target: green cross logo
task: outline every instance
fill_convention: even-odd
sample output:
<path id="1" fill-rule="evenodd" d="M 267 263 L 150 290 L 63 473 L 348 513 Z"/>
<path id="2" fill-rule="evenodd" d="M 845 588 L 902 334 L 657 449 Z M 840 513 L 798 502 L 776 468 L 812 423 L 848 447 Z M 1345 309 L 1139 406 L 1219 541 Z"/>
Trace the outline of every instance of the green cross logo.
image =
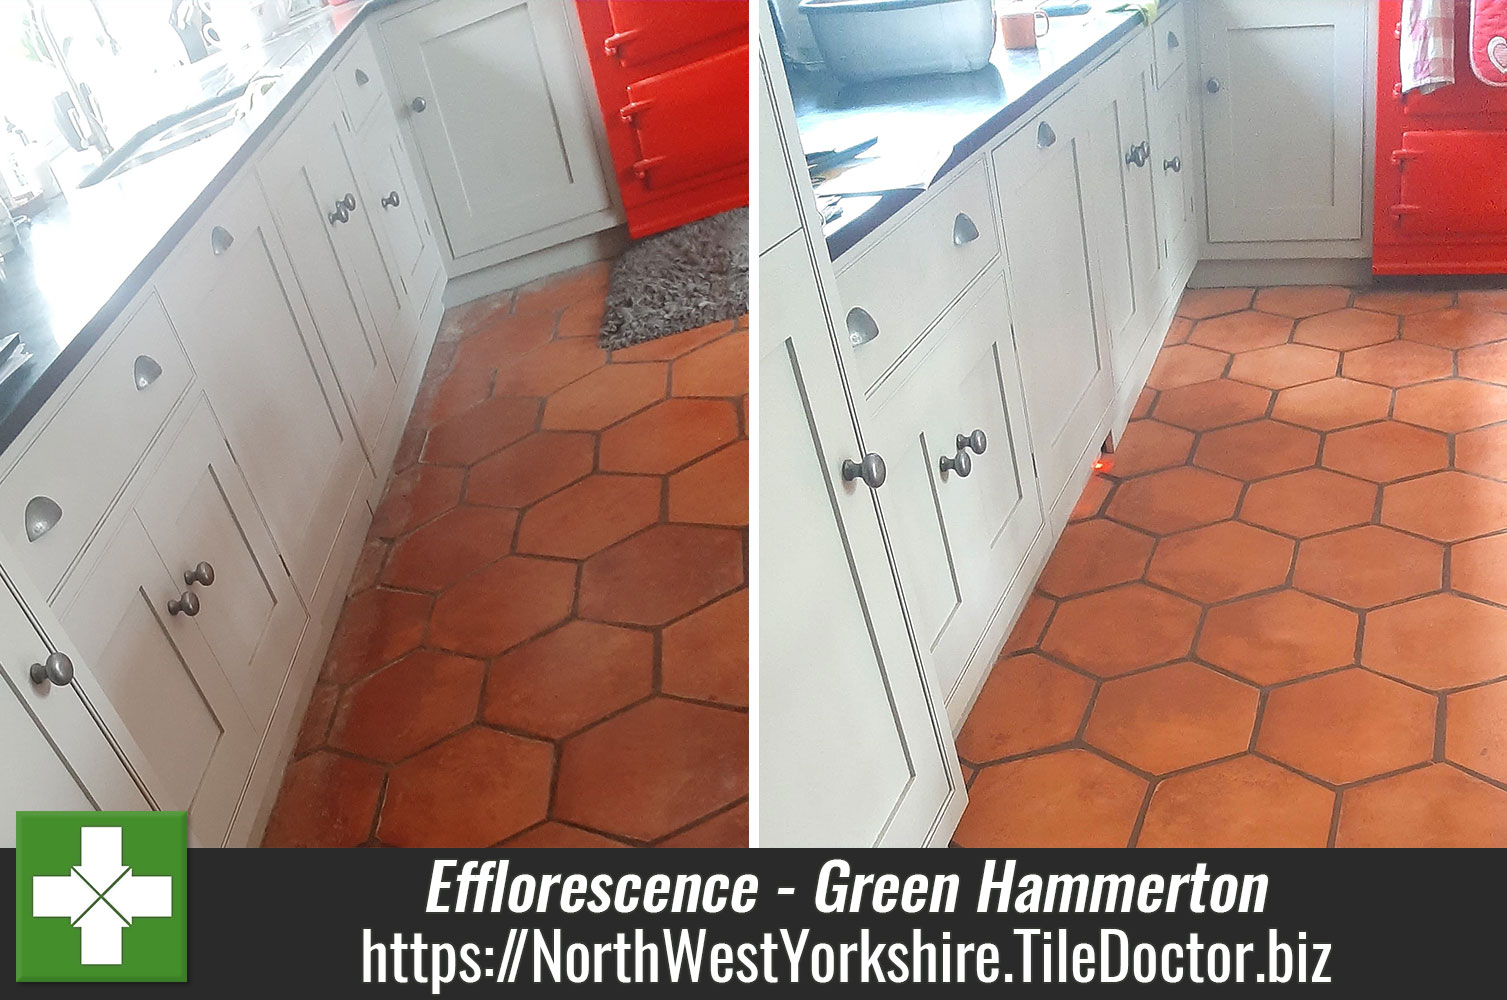
<path id="1" fill-rule="evenodd" d="M 186 814 L 150 812 L 17 812 L 17 982 L 53 981 L 180 982 L 187 979 L 186 918 Z"/>

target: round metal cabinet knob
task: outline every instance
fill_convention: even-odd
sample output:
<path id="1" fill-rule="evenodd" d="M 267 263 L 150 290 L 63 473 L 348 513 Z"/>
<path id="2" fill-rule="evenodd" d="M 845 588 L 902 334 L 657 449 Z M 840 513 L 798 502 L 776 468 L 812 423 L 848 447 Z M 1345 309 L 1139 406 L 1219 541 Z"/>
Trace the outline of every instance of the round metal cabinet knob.
<path id="1" fill-rule="evenodd" d="M 30 666 L 29 675 L 31 681 L 35 686 L 48 682 L 60 686 L 66 686 L 73 680 L 74 668 L 70 658 L 61 652 L 53 652 L 41 663 L 34 663 Z"/>
<path id="2" fill-rule="evenodd" d="M 213 585 L 215 578 L 215 572 L 213 566 L 206 561 L 201 561 L 192 569 L 185 572 L 184 577 L 185 583 L 190 586 L 197 583 L 207 587 Z"/>
<path id="3" fill-rule="evenodd" d="M 1182 166 L 1180 156 L 1175 156 L 1172 158 L 1164 161 L 1164 170 L 1169 170 L 1175 173 L 1180 173 Z"/>
<path id="4" fill-rule="evenodd" d="M 938 463 L 943 473 L 951 472 L 962 478 L 966 478 L 972 473 L 972 460 L 967 450 L 961 450 L 954 456 L 943 456 Z"/>
<path id="5" fill-rule="evenodd" d="M 341 200 L 340 204 L 348 211 L 355 211 L 357 206 L 357 202 L 354 194 L 348 192 Z"/>
<path id="6" fill-rule="evenodd" d="M 385 208 L 391 208 L 399 206 L 400 202 L 399 193 L 395 190 L 380 199 L 380 204 Z"/>
<path id="7" fill-rule="evenodd" d="M 184 591 L 179 598 L 168 602 L 167 607 L 169 614 L 174 616 L 182 614 L 188 617 L 193 617 L 199 614 L 201 607 L 198 595 L 191 591 Z"/>
<path id="8" fill-rule="evenodd" d="M 349 210 L 346 206 L 343 201 L 337 201 L 335 207 L 328 215 L 329 222 L 333 225 L 348 222 L 350 217 Z"/>
<path id="9" fill-rule="evenodd" d="M 959 452 L 971 450 L 978 455 L 984 454 L 987 448 L 987 438 L 985 432 L 981 429 L 976 429 L 969 435 L 958 434 L 956 440 L 956 447 Z"/>
<path id="10" fill-rule="evenodd" d="M 1206 83 L 1206 89 L 1209 94 L 1218 94 L 1222 89 L 1222 85 L 1217 78 L 1210 78 Z"/>
<path id="11" fill-rule="evenodd" d="M 842 478 L 846 482 L 861 480 L 872 489 L 879 489 L 884 483 L 888 474 L 885 463 L 880 454 L 870 453 L 864 456 L 861 461 L 844 460 L 841 469 Z"/>
<path id="12" fill-rule="evenodd" d="M 427 101 L 422 97 L 415 97 L 410 104 L 412 111 L 416 113 L 423 113 L 427 108 Z"/>

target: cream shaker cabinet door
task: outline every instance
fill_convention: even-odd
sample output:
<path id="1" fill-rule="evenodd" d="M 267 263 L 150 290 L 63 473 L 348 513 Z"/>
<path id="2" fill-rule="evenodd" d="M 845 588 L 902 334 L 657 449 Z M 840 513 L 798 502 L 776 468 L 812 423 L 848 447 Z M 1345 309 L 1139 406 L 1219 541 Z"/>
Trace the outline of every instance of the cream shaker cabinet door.
<path id="1" fill-rule="evenodd" d="M 1318 0 L 1299 4 L 1249 0 L 1216 0 L 1198 3 L 1200 83 L 1210 243 L 1358 239 L 1363 233 L 1366 22 L 1372 5 L 1348 0 Z"/>
<path id="2" fill-rule="evenodd" d="M 1175 280 L 1174 275 L 1186 265 L 1196 246 L 1195 233 L 1197 188 L 1194 122 L 1187 94 L 1186 72 L 1180 69 L 1175 78 L 1155 94 L 1152 101 L 1153 139 L 1154 152 L 1151 167 L 1156 200 L 1158 233 L 1167 281 Z"/>
<path id="3" fill-rule="evenodd" d="M 392 19 L 383 26 L 401 105 L 405 108 L 453 257 L 459 257 L 610 207 L 609 185 L 595 143 L 592 121 L 597 109 L 577 68 L 577 41 L 569 26 L 566 4 L 560 0 L 448 0 L 419 6 Z"/>
<path id="4" fill-rule="evenodd" d="M 308 618 L 226 445 L 211 409 L 201 400 L 136 502 L 136 512 L 161 559 L 195 599 L 194 620 L 251 720 L 259 727 L 269 719 Z"/>
<path id="5" fill-rule="evenodd" d="M 1070 93 L 993 153 L 1007 248 L 1011 307 L 1041 492 L 1049 508 L 1054 506 L 1078 467 L 1096 443 L 1094 439 L 1112 400 L 1108 342 L 1095 311 L 1092 260 L 1087 242 L 1089 206 L 1086 199 L 1084 165 L 1088 152 L 1082 128 L 1085 112 Z"/>
<path id="6" fill-rule="evenodd" d="M 312 594 L 366 462 L 286 252 L 258 187 L 249 180 L 232 185 L 208 211 L 157 276 L 160 295 L 208 392 L 231 449 L 301 593 Z"/>
<path id="7" fill-rule="evenodd" d="M 424 298 L 437 265 L 432 234 L 394 120 L 384 111 L 379 111 L 368 126 L 353 140 L 356 150 L 353 161 L 366 192 L 368 211 L 382 248 L 385 265 L 402 298 L 402 319 L 382 332 L 383 342 L 395 373 L 403 370 L 418 329 L 417 315 L 425 303 Z"/>

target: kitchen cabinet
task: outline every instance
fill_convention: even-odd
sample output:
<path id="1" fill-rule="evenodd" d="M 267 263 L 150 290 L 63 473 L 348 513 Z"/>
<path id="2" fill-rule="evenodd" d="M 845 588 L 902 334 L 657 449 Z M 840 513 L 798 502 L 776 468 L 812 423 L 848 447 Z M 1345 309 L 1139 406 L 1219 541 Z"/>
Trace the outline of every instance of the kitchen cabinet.
<path id="1" fill-rule="evenodd" d="M 578 49 L 563 0 L 448 0 L 416 6 L 384 22 L 382 29 L 401 101 L 452 258 L 458 258 L 612 207 L 612 199 L 595 140 L 591 107 L 576 64 Z"/>
<path id="2" fill-rule="evenodd" d="M 1088 160 L 1084 172 L 1089 191 L 1090 223 L 1099 266 L 1098 298 L 1110 338 L 1112 368 L 1117 382 L 1131 370 L 1153 329 L 1153 322 L 1165 298 L 1163 267 L 1168 262 L 1159 232 L 1153 175 L 1160 172 L 1161 162 L 1176 155 L 1170 147 L 1163 153 L 1161 137 L 1152 135 L 1148 98 L 1154 94 L 1150 38 L 1143 37 L 1125 47 L 1083 81 L 1089 116 L 1087 139 Z"/>
<path id="3" fill-rule="evenodd" d="M 1180 68 L 1173 80 L 1152 96 L 1151 109 L 1153 124 L 1153 155 L 1149 165 L 1155 194 L 1161 259 L 1170 274 L 1179 274 L 1194 251 L 1197 200 L 1196 165 L 1198 153 L 1188 95 L 1187 71 Z"/>
<path id="4" fill-rule="evenodd" d="M 228 187 L 159 272 L 156 287 L 212 400 L 228 442 L 296 584 L 305 596 L 313 593 L 342 522 L 356 482 L 371 474 L 293 275 L 293 269 L 261 193 L 249 177 Z"/>
<path id="5" fill-rule="evenodd" d="M 438 263 L 433 238 L 394 117 L 385 110 L 375 115 L 354 138 L 357 179 L 364 189 L 369 216 L 375 228 L 391 281 L 397 286 L 401 307 L 392 325 L 381 332 L 387 356 L 395 373 L 403 370 L 417 334 L 420 315 Z"/>
<path id="6" fill-rule="evenodd" d="M 1025 380 L 1026 406 L 1041 492 L 1048 509 L 1056 507 L 1062 494 L 1098 447 L 1113 394 L 1107 334 L 1095 308 L 1094 265 L 1087 239 L 1092 213 L 1084 173 L 1088 158 L 1086 93 L 1075 89 L 993 150 L 994 171 L 998 183 L 1016 343 Z"/>
<path id="7" fill-rule="evenodd" d="M 258 164 L 258 175 L 316 331 L 355 426 L 368 450 L 372 449 L 396 387 L 393 362 L 389 358 L 380 332 L 396 328 L 398 298 L 377 252 L 371 217 L 375 203 L 363 188 L 360 193 L 345 156 L 339 128 L 340 107 L 334 87 L 325 86 L 271 146 Z"/>
<path id="8" fill-rule="evenodd" d="M 1368 5 L 1347 0 L 1318 0 L 1300 5 L 1259 0 L 1212 0 L 1197 4 L 1203 149 L 1210 243 L 1355 240 L 1363 237 L 1364 155 Z"/>
<path id="9" fill-rule="evenodd" d="M 0 569 L 0 752 L 8 765 L 0 769 L 0 817 L 18 810 L 41 811 L 129 810 L 146 808 L 148 804 L 91 709 L 84 689 L 94 679 L 75 652 L 56 649 L 17 598 Z M 68 671 L 65 684 L 32 677 L 32 664 L 40 664 L 55 652 L 55 668 Z M 0 821 L 0 847 L 14 847 L 15 823 Z M 89 692 L 97 698 L 97 687 Z"/>
<path id="10" fill-rule="evenodd" d="M 951 709 L 955 704 L 959 715 L 973 693 L 958 688 L 976 658 L 992 659 L 994 650 L 980 648 L 983 636 L 1042 527 L 1042 510 L 1029 448 L 1020 373 L 1011 337 L 1009 303 L 1001 276 L 959 308 L 942 329 L 928 337 L 929 350 L 873 399 L 870 444 L 885 457 L 889 476 L 879 496 L 905 593 L 910 620 L 935 669 L 940 692 Z"/>
<path id="11" fill-rule="evenodd" d="M 913 639 L 890 563 L 874 486 L 883 494 L 882 460 L 866 459 L 844 386 L 833 322 L 831 280 L 818 253 L 820 230 L 810 192 L 791 170 L 789 155 L 764 149 L 763 185 L 794 185 L 803 218 L 802 228 L 763 253 L 759 356 L 761 507 L 760 720 L 760 839 L 763 846 L 911 846 L 946 842 L 967 798 L 934 681 Z M 765 92 L 794 136 L 778 58 L 762 65 Z M 775 51 L 768 12 L 759 11 L 764 50 Z"/>

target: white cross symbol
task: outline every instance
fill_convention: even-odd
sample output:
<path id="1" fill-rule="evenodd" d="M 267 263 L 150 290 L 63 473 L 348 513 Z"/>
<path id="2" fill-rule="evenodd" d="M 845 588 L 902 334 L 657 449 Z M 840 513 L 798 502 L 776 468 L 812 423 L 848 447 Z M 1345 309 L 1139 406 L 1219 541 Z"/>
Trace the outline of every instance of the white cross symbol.
<path id="1" fill-rule="evenodd" d="M 172 911 L 172 878 L 168 876 L 136 876 L 121 860 L 121 827 L 86 827 L 81 830 L 81 863 L 64 876 L 37 876 L 33 878 L 33 917 L 64 917 L 81 930 L 81 963 L 87 965 L 121 965 L 121 931 L 139 917 L 169 917 Z"/>

